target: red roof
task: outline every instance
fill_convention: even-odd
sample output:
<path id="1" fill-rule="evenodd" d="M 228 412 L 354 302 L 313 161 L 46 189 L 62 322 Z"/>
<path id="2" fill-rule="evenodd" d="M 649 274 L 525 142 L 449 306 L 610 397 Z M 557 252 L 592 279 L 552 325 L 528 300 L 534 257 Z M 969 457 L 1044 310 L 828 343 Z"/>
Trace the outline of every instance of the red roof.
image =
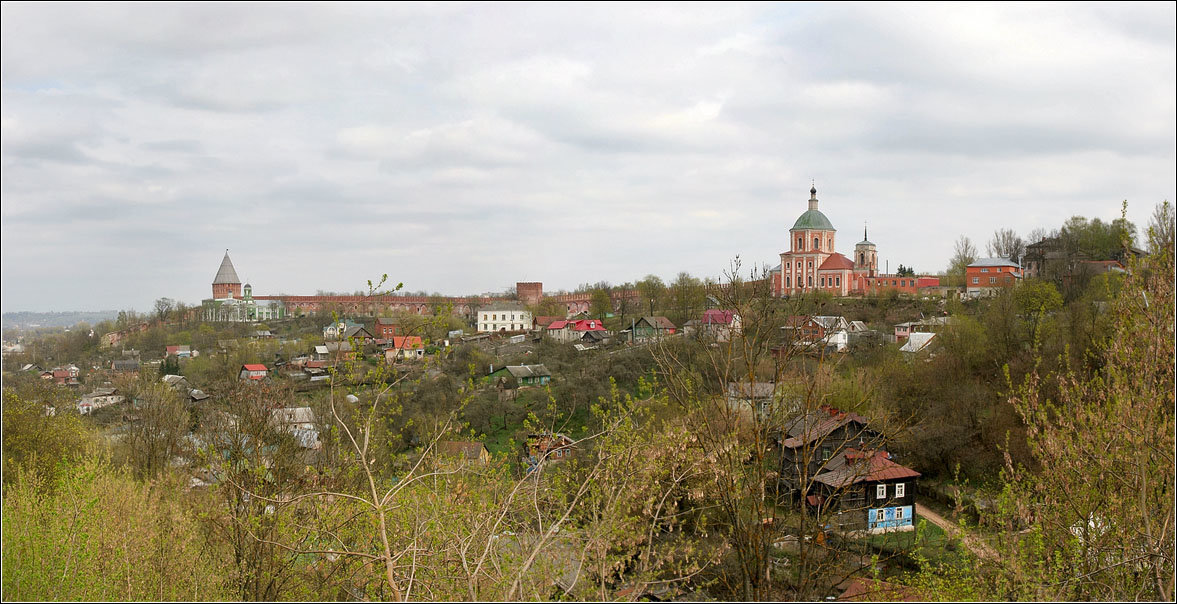
<path id="1" fill-rule="evenodd" d="M 246 364 L 242 367 L 249 371 L 268 371 L 265 365 L 261 364 Z"/>
<path id="2" fill-rule="evenodd" d="M 818 270 L 854 270 L 854 264 L 851 260 L 840 253 L 835 252 L 825 259 L 825 260 L 818 268 Z"/>
<path id="3" fill-rule="evenodd" d="M 709 309 L 704 312 L 701 322 L 705 324 L 722 324 L 726 325 L 732 323 L 734 318 L 734 311 L 717 309 Z"/>
<path id="4" fill-rule="evenodd" d="M 584 319 L 580 320 L 572 321 L 574 331 L 605 331 L 602 321 L 597 319 Z"/>
<path id="5" fill-rule="evenodd" d="M 424 347 L 420 336 L 393 336 L 393 347 L 397 349 L 415 349 Z"/>
<path id="6" fill-rule="evenodd" d="M 551 323 L 563 320 L 558 316 L 538 316 L 534 319 L 537 326 L 544 327 L 548 327 Z"/>
<path id="7" fill-rule="evenodd" d="M 547 325 L 547 329 L 552 330 L 562 329 L 571 322 L 570 321 L 564 320 L 556 320 Z"/>
<path id="8" fill-rule="evenodd" d="M 847 450 L 845 454 L 848 464 L 842 468 L 818 475 L 815 480 L 837 488 L 860 482 L 875 482 L 898 479 L 920 477 L 920 473 L 891 461 L 890 456 L 886 451 L 866 452 L 854 450 Z"/>

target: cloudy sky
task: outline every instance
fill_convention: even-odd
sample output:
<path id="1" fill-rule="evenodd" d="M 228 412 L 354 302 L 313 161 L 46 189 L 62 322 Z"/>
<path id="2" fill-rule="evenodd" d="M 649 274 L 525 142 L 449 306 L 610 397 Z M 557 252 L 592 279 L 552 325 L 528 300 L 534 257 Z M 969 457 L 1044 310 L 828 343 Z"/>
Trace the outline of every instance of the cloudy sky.
<path id="1" fill-rule="evenodd" d="M 384 272 L 410 289 L 459 294 L 499 291 L 519 280 L 543 281 L 548 291 L 604 280 L 617 283 L 653 275 L 719 275 L 738 254 L 746 267 L 776 264 L 813 181 L 844 253 L 859 239 L 865 221 L 884 261 L 941 272 L 962 233 L 982 245 L 997 228 L 1055 227 L 1072 214 L 1114 219 L 1126 198 L 1130 220 L 1144 226 L 1156 203 L 1175 197 L 1175 4 L 1078 5 L 567 5 L 2 4 L 2 303 L 5 310 L 147 309 L 161 295 L 195 303 L 206 296 L 225 249 L 256 293 L 353 291 Z"/>

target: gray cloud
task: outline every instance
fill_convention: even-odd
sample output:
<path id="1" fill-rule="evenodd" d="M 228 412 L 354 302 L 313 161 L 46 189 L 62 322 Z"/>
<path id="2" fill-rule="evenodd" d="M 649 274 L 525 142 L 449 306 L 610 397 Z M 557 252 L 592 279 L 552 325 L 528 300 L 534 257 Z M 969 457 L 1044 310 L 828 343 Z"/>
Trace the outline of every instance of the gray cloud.
<path id="1" fill-rule="evenodd" d="M 259 5 L 245 4 L 51 5 L 2 4 L 3 183 L 3 304 L 6 309 L 146 308 L 160 295 L 195 302 L 206 295 L 224 247 L 259 292 L 351 291 L 384 272 L 411 288 L 459 294 L 501 289 L 517 280 L 542 280 L 550 290 L 604 279 L 619 283 L 648 273 L 718 275 L 738 253 L 747 268 L 776 262 L 789 226 L 804 207 L 811 178 L 845 249 L 866 220 L 884 258 L 928 271 L 942 270 L 960 233 L 982 242 L 995 228 L 1053 227 L 1074 213 L 1113 219 L 1128 198 L 1130 219 L 1142 225 L 1156 202 L 1174 197 L 1174 10 L 1172 5 L 612 5 Z"/>

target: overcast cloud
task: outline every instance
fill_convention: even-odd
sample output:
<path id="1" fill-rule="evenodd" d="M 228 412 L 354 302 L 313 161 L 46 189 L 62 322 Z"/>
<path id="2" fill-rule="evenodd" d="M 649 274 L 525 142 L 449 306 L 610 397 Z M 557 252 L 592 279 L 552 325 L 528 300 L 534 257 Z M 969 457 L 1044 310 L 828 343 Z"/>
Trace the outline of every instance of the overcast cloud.
<path id="1" fill-rule="evenodd" d="M 2 257 L 4 310 L 146 309 L 161 295 L 195 303 L 206 297 L 225 248 L 258 294 L 353 291 L 385 272 L 408 288 L 457 295 L 501 290 L 519 280 L 543 281 L 547 291 L 603 280 L 619 283 L 654 273 L 670 281 L 679 271 L 718 276 L 738 254 L 746 267 L 776 264 L 794 219 L 805 210 L 811 179 L 847 253 L 866 223 L 884 261 L 933 273 L 944 269 L 959 234 L 982 245 L 997 228 L 1055 227 L 1072 214 L 1114 220 L 1126 198 L 1130 220 L 1143 227 L 1157 202 L 1175 199 L 1175 4 L 1093 5 L 566 5 L 2 4 Z"/>

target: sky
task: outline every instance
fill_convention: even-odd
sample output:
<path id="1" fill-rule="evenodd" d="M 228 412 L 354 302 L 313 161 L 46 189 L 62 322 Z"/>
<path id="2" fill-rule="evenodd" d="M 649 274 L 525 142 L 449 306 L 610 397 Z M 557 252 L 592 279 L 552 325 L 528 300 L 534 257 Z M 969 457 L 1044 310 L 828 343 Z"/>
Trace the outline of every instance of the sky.
<path id="1" fill-rule="evenodd" d="M 961 234 L 983 247 L 995 229 L 1056 228 L 1070 215 L 1115 219 L 1127 199 L 1129 219 L 1143 228 L 1157 203 L 1175 199 L 1175 4 L 565 4 L 74 4 L 7 2 L 2 4 L 1 296 L 4 311 L 148 309 L 159 296 L 196 304 L 206 297 L 225 251 L 256 294 L 356 291 L 385 274 L 408 289 L 456 295 L 503 291 L 518 281 L 542 281 L 547 292 L 603 281 L 619 284 L 655 274 L 670 282 L 680 272 L 719 277 L 739 258 L 741 273 L 776 264 L 815 184 L 821 208 L 838 230 L 837 250 L 849 254 L 866 224 L 883 263 L 934 273 L 944 270 Z"/>

